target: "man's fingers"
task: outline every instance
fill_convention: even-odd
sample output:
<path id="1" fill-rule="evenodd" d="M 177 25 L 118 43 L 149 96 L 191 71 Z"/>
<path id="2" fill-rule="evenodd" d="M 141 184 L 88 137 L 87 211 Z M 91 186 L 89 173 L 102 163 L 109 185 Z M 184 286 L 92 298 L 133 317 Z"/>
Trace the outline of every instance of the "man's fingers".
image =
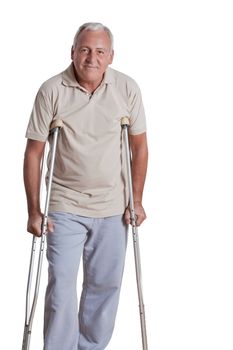
<path id="1" fill-rule="evenodd" d="M 136 226 L 140 226 L 142 223 L 146 218 L 146 214 L 144 209 L 142 205 L 137 203 L 135 203 L 135 216 Z M 125 211 L 124 217 L 126 225 L 127 224 L 132 224 L 131 216 L 130 214 L 130 210 L 128 207 Z"/>
<path id="2" fill-rule="evenodd" d="M 144 209 L 142 205 L 138 203 L 135 203 L 135 212 L 137 216 L 136 225 L 139 226 L 140 226 L 140 225 L 146 218 L 146 214 Z"/>
<path id="3" fill-rule="evenodd" d="M 130 212 L 128 208 L 127 208 L 125 212 L 124 219 L 125 219 L 125 223 L 129 225 L 131 221 L 130 216 Z"/>
<path id="4" fill-rule="evenodd" d="M 136 215 L 136 226 L 140 226 L 140 225 L 143 221 L 143 217 L 140 215 Z"/>
<path id="5" fill-rule="evenodd" d="M 27 227 L 27 231 L 30 233 L 34 234 L 35 236 L 40 237 L 42 233 L 43 228 L 42 226 L 43 216 L 39 216 L 37 215 L 36 217 L 32 216 L 29 218 Z M 49 217 L 47 223 L 47 232 L 54 232 L 54 226 L 52 221 Z"/>
<path id="6" fill-rule="evenodd" d="M 33 234 L 38 237 L 42 236 L 41 235 L 41 222 L 30 222 L 29 220 L 27 228 L 28 232 Z"/>
<path id="7" fill-rule="evenodd" d="M 52 233 L 53 231 L 54 233 L 54 226 L 52 221 L 49 217 L 48 219 L 48 232 Z"/>
<path id="8" fill-rule="evenodd" d="M 135 204 L 135 217 L 136 225 L 139 226 L 143 223 L 142 222 L 146 219 L 146 214 L 144 210 L 144 209 L 141 204 Z M 131 209 L 127 208 L 124 216 L 126 224 L 132 224 L 131 219 L 130 210 Z"/>

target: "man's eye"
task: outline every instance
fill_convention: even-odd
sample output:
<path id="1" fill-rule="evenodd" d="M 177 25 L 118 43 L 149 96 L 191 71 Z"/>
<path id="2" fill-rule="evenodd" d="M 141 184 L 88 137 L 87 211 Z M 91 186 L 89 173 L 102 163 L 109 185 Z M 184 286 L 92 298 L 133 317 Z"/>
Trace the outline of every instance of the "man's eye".
<path id="1" fill-rule="evenodd" d="M 98 54 L 103 55 L 104 55 L 104 51 L 100 50 L 99 49 Z"/>
<path id="2" fill-rule="evenodd" d="M 88 49 L 87 48 L 83 48 L 79 51 L 82 53 L 87 53 L 88 51 Z"/>

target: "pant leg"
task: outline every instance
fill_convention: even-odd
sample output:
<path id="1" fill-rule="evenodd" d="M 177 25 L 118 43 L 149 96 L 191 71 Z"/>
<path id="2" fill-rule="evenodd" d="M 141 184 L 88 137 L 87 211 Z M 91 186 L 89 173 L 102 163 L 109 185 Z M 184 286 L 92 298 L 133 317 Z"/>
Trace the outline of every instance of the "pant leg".
<path id="1" fill-rule="evenodd" d="M 76 286 L 77 282 L 77 276 L 80 259 L 82 252 L 88 229 L 86 225 L 88 219 L 76 216 L 71 214 L 58 212 L 60 213 L 49 213 L 54 225 L 54 233 L 47 233 L 47 257 L 49 265 L 49 278 L 45 300 L 44 329 L 44 350 L 77 350 L 79 333 Z"/>
<path id="2" fill-rule="evenodd" d="M 118 304 L 126 251 L 127 239 L 127 226 L 124 224 L 122 216 L 114 216 L 102 219 L 95 219 L 92 229 L 89 233 L 84 248 L 83 258 L 84 274 L 84 279 L 83 290 L 80 303 L 79 313 L 80 333 L 78 345 L 78 350 L 104 350 L 112 336 Z"/>

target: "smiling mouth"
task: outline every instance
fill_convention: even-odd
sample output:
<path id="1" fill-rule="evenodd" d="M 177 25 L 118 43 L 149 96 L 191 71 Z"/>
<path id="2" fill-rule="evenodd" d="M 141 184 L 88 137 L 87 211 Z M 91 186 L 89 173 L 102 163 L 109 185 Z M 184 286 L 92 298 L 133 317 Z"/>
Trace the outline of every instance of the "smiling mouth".
<path id="1" fill-rule="evenodd" d="M 87 69 L 97 69 L 99 67 L 86 65 L 84 67 Z"/>

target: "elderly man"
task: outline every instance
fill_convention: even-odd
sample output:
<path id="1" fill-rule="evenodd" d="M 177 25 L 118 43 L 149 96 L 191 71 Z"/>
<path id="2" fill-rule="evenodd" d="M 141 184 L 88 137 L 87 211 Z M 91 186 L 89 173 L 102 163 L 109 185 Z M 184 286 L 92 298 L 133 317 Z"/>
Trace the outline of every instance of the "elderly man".
<path id="1" fill-rule="evenodd" d="M 113 331 L 117 309 L 123 272 L 127 239 L 127 229 L 130 219 L 126 181 L 125 159 L 122 142 L 120 121 L 123 116 L 128 116 L 130 121 L 129 131 L 132 154 L 132 165 L 133 187 L 137 225 L 141 224 L 146 217 L 142 204 L 142 197 L 147 165 L 146 123 L 140 91 L 133 79 L 108 67 L 112 63 L 114 54 L 112 34 L 108 28 L 99 23 L 86 23 L 80 27 L 75 36 L 71 52 L 72 63 L 66 70 L 43 83 L 37 94 L 26 134 L 28 139 L 25 153 L 24 170 L 24 179 L 28 205 L 28 231 L 37 236 L 41 235 L 42 214 L 39 201 L 40 167 L 45 143 L 48 138 L 51 121 L 55 119 L 62 119 L 64 126 L 59 136 L 51 195 L 47 240 L 47 257 L 49 265 L 49 277 L 45 301 L 44 334 L 44 350 L 102 350 L 106 348 Z M 78 268 L 81 256 L 83 256 L 83 288 L 78 309 L 76 289 Z"/>

